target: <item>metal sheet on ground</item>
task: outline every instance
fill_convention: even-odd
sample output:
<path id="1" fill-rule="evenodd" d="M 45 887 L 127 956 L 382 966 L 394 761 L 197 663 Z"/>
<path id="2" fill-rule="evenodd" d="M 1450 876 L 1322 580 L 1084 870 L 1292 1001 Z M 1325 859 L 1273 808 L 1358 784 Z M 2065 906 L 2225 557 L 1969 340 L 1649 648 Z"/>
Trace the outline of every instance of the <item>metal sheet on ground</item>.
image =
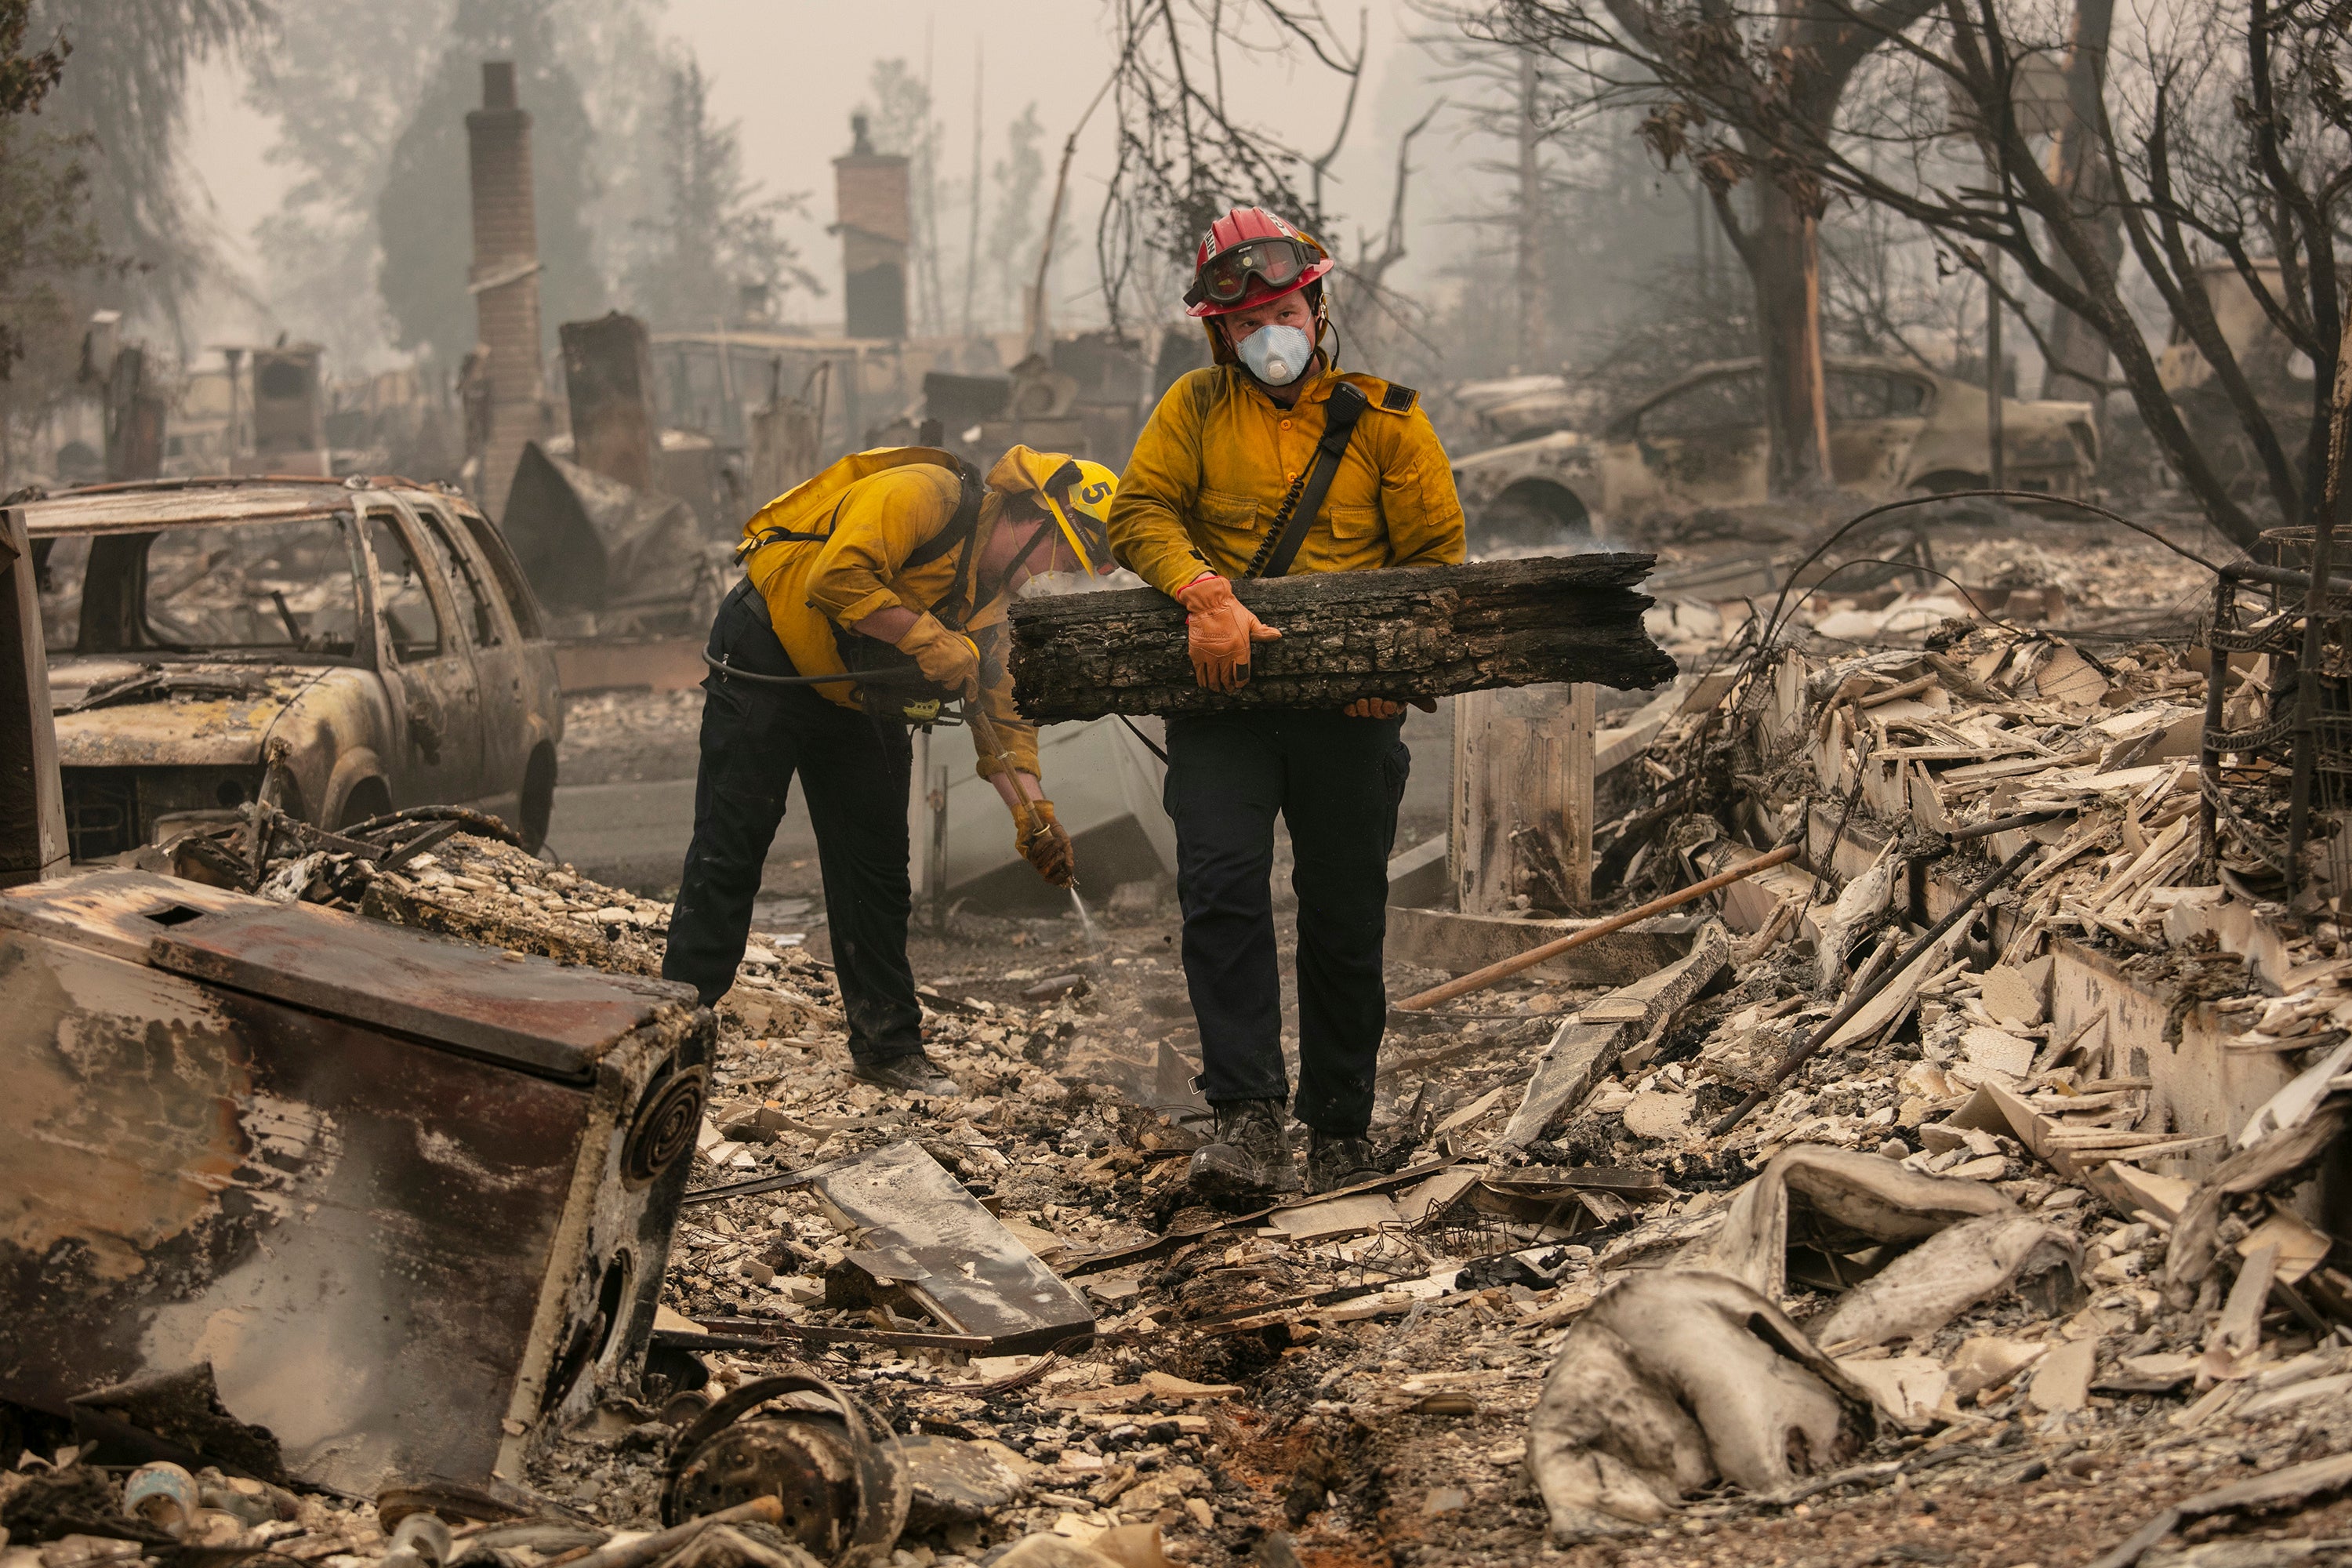
<path id="1" fill-rule="evenodd" d="M 955 1333 L 989 1338 L 993 1354 L 1041 1351 L 1094 1329 L 1095 1317 L 1081 1296 L 1049 1269 L 919 1144 L 910 1141 L 798 1173 L 797 1179 L 815 1187 L 827 1205 L 859 1231 L 866 1249 L 884 1251 L 922 1266 L 928 1276 L 906 1284 L 907 1293 Z"/>

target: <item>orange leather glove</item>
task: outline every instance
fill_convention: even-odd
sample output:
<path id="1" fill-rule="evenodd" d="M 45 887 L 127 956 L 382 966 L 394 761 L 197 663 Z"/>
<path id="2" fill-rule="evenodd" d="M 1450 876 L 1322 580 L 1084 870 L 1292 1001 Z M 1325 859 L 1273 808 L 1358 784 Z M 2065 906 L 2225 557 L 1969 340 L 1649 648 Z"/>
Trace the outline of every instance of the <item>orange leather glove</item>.
<path id="1" fill-rule="evenodd" d="M 893 646 L 914 658 L 924 677 L 941 689 L 955 691 L 969 700 L 980 695 L 980 657 L 976 647 L 969 638 L 952 632 L 928 612 L 920 616 Z"/>
<path id="2" fill-rule="evenodd" d="M 1052 801 L 1042 799 L 1030 801 L 1028 821 L 1016 816 L 1016 849 L 1050 886 L 1067 888 L 1075 879 L 1075 853 L 1069 836 L 1056 820 Z"/>
<path id="3" fill-rule="evenodd" d="M 1200 687 L 1229 694 L 1247 681 L 1252 644 L 1278 639 L 1282 633 L 1263 624 L 1234 595 L 1229 583 L 1221 576 L 1207 574 L 1184 586 L 1175 595 L 1187 610 L 1188 650 Z"/>

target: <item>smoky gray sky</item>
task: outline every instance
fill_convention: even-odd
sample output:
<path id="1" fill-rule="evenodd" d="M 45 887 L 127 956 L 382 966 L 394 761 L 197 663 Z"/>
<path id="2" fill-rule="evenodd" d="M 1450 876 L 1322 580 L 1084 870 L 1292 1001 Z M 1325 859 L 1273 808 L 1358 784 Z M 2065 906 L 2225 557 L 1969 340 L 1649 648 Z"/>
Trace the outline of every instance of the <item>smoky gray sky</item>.
<path id="1" fill-rule="evenodd" d="M 775 193 L 811 192 L 811 221 L 793 226 L 789 236 L 821 277 L 836 270 L 830 160 L 849 147 L 848 115 L 866 96 L 875 60 L 899 56 L 919 74 L 929 62 L 938 118 L 943 122 L 942 178 L 970 177 L 975 85 L 979 93 L 983 170 L 1003 153 L 1005 127 L 1033 100 L 1044 127 L 1048 189 L 1064 139 L 1108 72 L 1112 56 L 1104 0 L 861 0 L 856 4 L 811 4 L 804 0 L 667 0 L 663 31 L 693 52 L 711 79 L 716 113 L 740 124 L 747 171 Z M 1367 8 L 1370 55 L 1349 141 L 1336 164 L 1330 205 L 1349 220 L 1330 239 L 1344 247 L 1385 219 L 1398 132 L 1447 87 L 1429 81 L 1433 65 L 1406 37 L 1418 19 L 1401 0 L 1374 0 Z M 210 194 L 228 257 L 255 277 L 252 229 L 279 204 L 289 176 L 264 157 L 275 128 L 242 102 L 241 68 L 222 62 L 199 76 L 192 103 L 190 165 Z M 1321 149 L 1336 126 L 1345 84 L 1312 62 L 1227 52 L 1228 100 L 1248 118 L 1289 127 L 1293 142 Z M 1083 133 L 1056 265 L 1057 321 L 1074 327 L 1097 321 L 1091 240 L 1116 141 L 1108 103 Z M 1414 258 L 1395 279 L 1408 286 L 1429 279 L 1429 265 L 1466 237 L 1449 219 L 1470 205 L 1463 174 L 1475 150 L 1436 132 L 1416 145 Z M 266 310 L 224 298 L 219 313 L 258 329 L 273 324 Z M 941 233 L 950 247 L 961 243 L 967 210 L 952 202 L 941 208 Z M 838 310 L 837 289 L 810 310 Z M 1328 7 L 1353 26 L 1350 7 Z"/>

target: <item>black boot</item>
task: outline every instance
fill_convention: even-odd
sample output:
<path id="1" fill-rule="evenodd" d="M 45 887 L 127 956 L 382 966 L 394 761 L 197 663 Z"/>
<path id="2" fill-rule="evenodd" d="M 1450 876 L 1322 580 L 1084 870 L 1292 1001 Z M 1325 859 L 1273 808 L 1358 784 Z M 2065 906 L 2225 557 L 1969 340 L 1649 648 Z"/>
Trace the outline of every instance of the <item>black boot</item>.
<path id="1" fill-rule="evenodd" d="M 961 1098 L 965 1092 L 957 1082 L 920 1050 L 876 1062 L 855 1062 L 850 1072 L 854 1079 L 920 1097 L 948 1099 Z"/>
<path id="2" fill-rule="evenodd" d="M 1306 1190 L 1314 1194 L 1379 1179 L 1384 1173 L 1378 1168 L 1370 1141 L 1362 1135 L 1336 1136 L 1311 1130 L 1307 1163 Z"/>
<path id="3" fill-rule="evenodd" d="M 1300 1184 L 1285 1129 L 1285 1103 L 1273 1100 L 1252 1100 L 1214 1105 L 1215 1139 L 1191 1156 L 1187 1182 L 1195 1193 L 1214 1196 L 1288 1194 L 1299 1191 Z"/>

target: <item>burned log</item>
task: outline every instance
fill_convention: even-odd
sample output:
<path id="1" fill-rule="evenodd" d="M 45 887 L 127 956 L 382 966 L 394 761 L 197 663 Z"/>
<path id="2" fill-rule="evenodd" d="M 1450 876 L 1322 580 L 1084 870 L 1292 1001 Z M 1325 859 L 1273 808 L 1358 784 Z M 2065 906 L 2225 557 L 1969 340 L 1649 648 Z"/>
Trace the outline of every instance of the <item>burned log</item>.
<path id="1" fill-rule="evenodd" d="M 1187 657 L 1183 610 L 1168 596 L 1151 589 L 1043 597 L 1013 605 L 1011 667 L 1021 711 L 1037 723 L 1089 719 L 1110 713 L 1189 713 L 1241 707 L 1330 709 L 1364 696 L 1407 700 L 1549 682 L 1592 682 L 1623 689 L 1645 689 L 1673 677 L 1675 666 L 1644 632 L 1642 614 L 1654 601 L 1633 587 L 1655 562 L 1648 553 L 1615 552 L 1401 570 L 1311 574 L 1235 584 L 1236 595 L 1283 638 L 1256 647 L 1250 683 L 1231 697 L 1200 689 Z"/>

